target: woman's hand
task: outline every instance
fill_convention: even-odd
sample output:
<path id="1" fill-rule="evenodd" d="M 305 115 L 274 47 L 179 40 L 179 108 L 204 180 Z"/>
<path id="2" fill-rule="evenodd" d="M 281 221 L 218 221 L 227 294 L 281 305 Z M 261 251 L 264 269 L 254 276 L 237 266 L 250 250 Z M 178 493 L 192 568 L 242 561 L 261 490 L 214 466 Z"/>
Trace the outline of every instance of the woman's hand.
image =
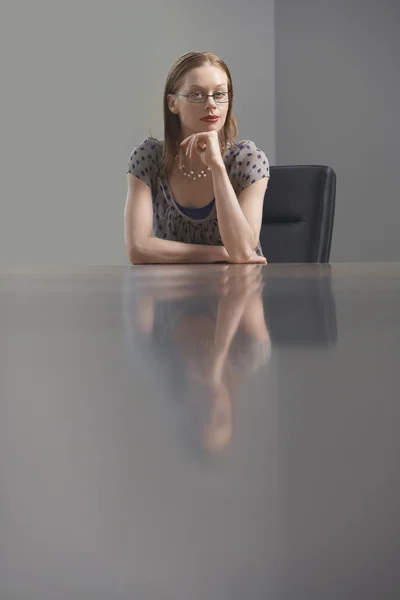
<path id="1" fill-rule="evenodd" d="M 224 261 L 233 264 L 267 264 L 266 258 L 257 254 L 254 250 L 252 254 L 246 261 L 242 263 L 232 260 L 228 252 L 224 246 L 215 246 L 216 250 L 217 248 L 218 255 L 214 262 Z"/>
<path id="2" fill-rule="evenodd" d="M 181 148 L 186 148 L 186 155 L 191 159 L 197 154 L 199 155 L 202 161 L 206 166 L 210 167 L 214 165 L 219 165 L 224 164 L 219 144 L 219 139 L 217 131 L 212 131 L 208 132 L 204 132 L 193 134 L 184 139 L 180 144 Z"/>
<path id="3" fill-rule="evenodd" d="M 228 259 L 230 263 L 235 264 L 267 264 L 267 262 L 266 258 L 257 254 L 255 250 L 253 252 L 249 259 L 242 263 L 238 263 L 230 258 Z"/>
<path id="4" fill-rule="evenodd" d="M 250 258 L 248 259 L 247 264 L 253 264 L 251 263 L 262 264 L 267 264 L 267 261 L 265 257 L 261 256 L 259 256 L 254 250 Z"/>

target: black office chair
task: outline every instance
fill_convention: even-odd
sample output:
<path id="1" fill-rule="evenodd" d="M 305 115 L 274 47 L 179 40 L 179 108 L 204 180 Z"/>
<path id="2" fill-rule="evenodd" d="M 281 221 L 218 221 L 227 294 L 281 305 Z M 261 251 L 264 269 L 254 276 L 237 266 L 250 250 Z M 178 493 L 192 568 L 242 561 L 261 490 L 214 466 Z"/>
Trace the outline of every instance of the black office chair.
<path id="1" fill-rule="evenodd" d="M 260 235 L 260 242 L 264 253 L 269 263 L 329 263 L 335 207 L 336 183 L 336 175 L 332 168 L 324 166 L 305 165 L 303 166 L 275 166 L 270 168 L 270 180 L 264 198 L 262 225 Z"/>

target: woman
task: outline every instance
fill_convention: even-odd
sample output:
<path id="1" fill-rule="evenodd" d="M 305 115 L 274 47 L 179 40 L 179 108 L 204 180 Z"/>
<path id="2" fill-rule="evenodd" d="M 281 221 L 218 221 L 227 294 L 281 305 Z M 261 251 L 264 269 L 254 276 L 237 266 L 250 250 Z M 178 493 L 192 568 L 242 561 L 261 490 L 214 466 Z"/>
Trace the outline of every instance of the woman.
<path id="1" fill-rule="evenodd" d="M 213 262 L 252 263 L 266 263 L 259 241 L 264 196 L 269 178 L 269 165 L 267 157 L 251 140 L 236 142 L 237 124 L 232 112 L 232 81 L 228 67 L 220 58 L 208 52 L 190 52 L 178 58 L 167 76 L 164 93 L 164 141 L 148 137 L 132 151 L 127 172 L 128 190 L 124 214 L 126 251 L 132 264 L 149 263 L 209 263 Z"/>

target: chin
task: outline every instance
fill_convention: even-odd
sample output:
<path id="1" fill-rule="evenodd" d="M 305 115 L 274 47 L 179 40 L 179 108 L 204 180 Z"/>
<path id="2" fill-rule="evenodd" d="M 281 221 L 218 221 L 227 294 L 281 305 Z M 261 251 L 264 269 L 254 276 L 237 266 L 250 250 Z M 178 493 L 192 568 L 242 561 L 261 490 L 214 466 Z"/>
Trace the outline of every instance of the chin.
<path id="1" fill-rule="evenodd" d="M 218 123 L 208 123 L 210 124 L 205 123 L 201 123 L 201 131 L 215 131 L 219 132 L 222 128 L 223 129 L 224 124 L 221 125 L 218 121 Z"/>

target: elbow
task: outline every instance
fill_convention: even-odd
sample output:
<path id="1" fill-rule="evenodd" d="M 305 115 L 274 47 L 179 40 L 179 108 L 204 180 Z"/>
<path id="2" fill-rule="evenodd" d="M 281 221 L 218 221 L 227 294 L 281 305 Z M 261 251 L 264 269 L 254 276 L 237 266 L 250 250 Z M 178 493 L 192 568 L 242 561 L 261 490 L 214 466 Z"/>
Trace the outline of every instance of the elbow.
<path id="1" fill-rule="evenodd" d="M 143 264 L 145 263 L 141 260 L 135 255 L 133 255 L 131 254 L 129 258 L 131 265 L 136 265 Z"/>
<path id="2" fill-rule="evenodd" d="M 245 248 L 241 249 L 237 248 L 234 251 L 229 253 L 230 259 L 235 263 L 245 263 L 249 262 L 250 259 L 253 254 L 254 250 L 250 248 Z"/>
<path id="3" fill-rule="evenodd" d="M 135 243 L 129 250 L 129 251 L 128 255 L 130 263 L 133 265 L 145 264 L 146 262 L 145 257 L 145 253 L 143 247 L 139 244 Z"/>
<path id="4" fill-rule="evenodd" d="M 250 239 L 244 240 L 240 243 L 238 239 L 234 240 L 236 241 L 235 245 L 230 244 L 231 248 L 228 248 L 226 243 L 225 245 L 231 260 L 236 263 L 248 263 L 257 247 L 258 243 L 258 238 L 254 235 Z"/>

